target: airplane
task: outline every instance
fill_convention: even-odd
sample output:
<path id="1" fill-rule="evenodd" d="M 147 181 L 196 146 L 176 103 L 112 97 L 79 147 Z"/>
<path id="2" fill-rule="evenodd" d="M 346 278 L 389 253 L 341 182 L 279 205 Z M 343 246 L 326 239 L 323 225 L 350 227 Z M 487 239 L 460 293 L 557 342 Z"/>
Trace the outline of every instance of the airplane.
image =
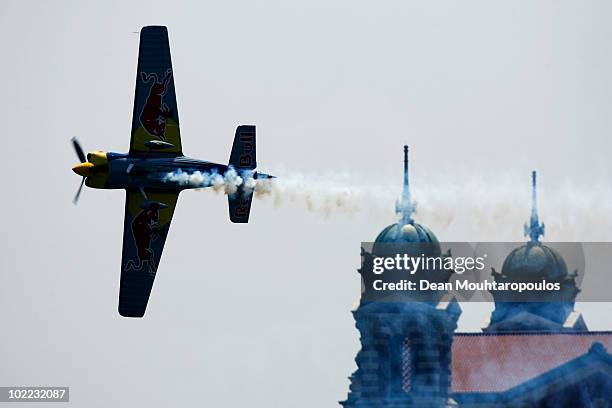
<path id="1" fill-rule="evenodd" d="M 82 178 L 73 202 L 78 202 L 83 186 L 98 189 L 126 189 L 126 194 L 120 288 L 118 310 L 120 315 L 126 317 L 143 317 L 146 309 L 161 256 L 179 194 L 184 189 L 210 187 L 202 183 L 187 183 L 183 177 L 167 177 L 173 174 L 185 175 L 194 174 L 222 177 L 229 174 L 238 175 L 242 181 L 228 197 L 229 217 L 233 223 L 248 223 L 253 193 L 253 184 L 247 185 L 246 180 L 270 179 L 275 177 L 256 171 L 256 130 L 254 125 L 237 126 L 228 165 L 220 164 L 191 158 L 183 156 L 167 28 L 163 26 L 146 26 L 141 30 L 130 145 L 128 153 L 93 151 L 86 155 L 77 139 L 73 137 L 72 144 L 80 162 L 71 169 Z"/>

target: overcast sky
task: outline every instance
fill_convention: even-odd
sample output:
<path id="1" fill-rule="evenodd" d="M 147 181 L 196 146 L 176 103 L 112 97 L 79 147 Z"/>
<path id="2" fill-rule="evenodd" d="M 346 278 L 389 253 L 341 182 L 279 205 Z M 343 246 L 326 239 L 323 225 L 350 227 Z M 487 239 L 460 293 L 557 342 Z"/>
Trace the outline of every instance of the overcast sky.
<path id="1" fill-rule="evenodd" d="M 441 179 L 460 187 L 465 174 L 489 181 L 507 173 L 525 175 L 525 184 L 512 184 L 506 194 L 528 196 L 529 170 L 538 168 L 546 181 L 550 208 L 558 186 L 575 185 L 606 198 L 612 181 L 611 142 L 612 3 L 605 1 L 310 1 L 293 4 L 281 1 L 3 2 L 0 20 L 3 132 L 2 197 L 0 208 L 5 217 L 2 238 L 0 312 L 4 325 L 0 335 L 0 385 L 69 385 L 72 407 L 195 406 L 236 407 L 332 407 L 346 395 L 359 342 L 350 311 L 359 294 L 359 244 L 373 238 L 393 217 L 339 214 L 324 219 L 299 203 L 277 207 L 269 200 L 254 202 L 249 225 L 229 224 L 226 199 L 210 191 L 181 194 L 145 319 L 122 319 L 117 312 L 124 192 L 85 190 L 77 208 L 70 202 L 80 180 L 69 169 L 77 161 L 68 141 L 78 135 L 86 150 L 127 151 L 129 140 L 138 45 L 137 31 L 144 25 L 161 24 L 169 28 L 184 152 L 194 157 L 226 163 L 237 124 L 257 124 L 258 162 L 262 171 L 284 168 L 318 176 L 349 172 L 354 183 L 394 180 L 401 187 L 401 145 L 409 143 L 422 206 L 428 209 L 428 180 Z M 472 219 L 469 229 L 424 216 L 441 240 L 495 240 Z M 578 241 L 610 238 L 610 218 L 595 214 L 582 224 Z M 580 305 L 591 329 L 612 329 L 610 305 Z M 461 319 L 461 330 L 476 330 L 484 325 L 488 310 L 468 304 Z M 562 239 L 562 226 L 574 212 L 567 208 L 561 213 L 546 212 L 544 217 Z M 502 239 L 522 240 L 522 224 L 496 225 Z M 529 203 L 521 197 L 519 210 L 528 217 Z M 467 195 L 476 203 L 487 193 Z"/>

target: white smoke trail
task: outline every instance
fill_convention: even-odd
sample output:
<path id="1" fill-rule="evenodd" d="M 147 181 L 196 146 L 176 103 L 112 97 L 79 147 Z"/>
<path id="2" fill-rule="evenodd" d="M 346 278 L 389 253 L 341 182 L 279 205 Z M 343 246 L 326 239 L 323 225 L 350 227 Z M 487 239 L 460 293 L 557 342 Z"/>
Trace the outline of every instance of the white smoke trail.
<path id="1" fill-rule="evenodd" d="M 210 173 L 197 171 L 189 172 L 178 170 L 174 172 L 169 172 L 162 177 L 162 181 L 167 182 L 173 182 L 185 186 L 196 188 L 201 188 L 212 187 L 215 192 L 222 192 L 228 195 L 235 194 L 240 186 L 244 184 L 246 191 L 249 192 L 255 188 L 257 183 L 253 176 L 252 172 L 248 171 L 244 171 L 239 174 L 235 169 L 231 168 L 222 175 L 216 172 Z"/>
<path id="2" fill-rule="evenodd" d="M 415 221 L 428 226 L 444 241 L 523 241 L 523 223 L 529 219 L 531 208 L 531 184 L 528 176 L 492 176 L 486 179 L 476 177 L 459 179 L 456 183 L 447 181 L 419 182 L 411 184 L 411 195 L 417 203 L 417 211 L 414 215 Z M 373 179 L 348 173 L 338 174 L 314 174 L 294 173 L 278 169 L 274 174 L 279 178 L 259 180 L 232 171 L 222 175 L 172 173 L 167 176 L 168 180 L 199 187 L 212 186 L 216 191 L 231 194 L 243 183 L 255 192 L 255 197 L 272 201 L 275 207 L 292 206 L 302 207 L 311 212 L 326 217 L 334 215 L 358 216 L 381 227 L 395 221 L 397 217 L 394 213 L 395 202 L 401 193 L 401 179 Z M 612 241 L 612 189 L 606 185 L 576 186 L 569 183 L 555 189 L 543 185 L 538 192 L 539 217 L 546 225 L 546 241 Z"/>
<path id="3" fill-rule="evenodd" d="M 356 180 L 344 178 L 332 175 L 325 177 L 294 173 L 292 174 L 280 175 L 278 179 L 259 180 L 255 189 L 255 196 L 259 198 L 271 198 L 275 206 L 292 205 L 304 205 L 308 211 L 326 216 L 337 214 L 357 215 L 364 212 L 374 212 L 378 215 L 392 216 L 392 212 L 394 197 L 392 190 L 386 190 L 383 186 L 373 185 L 363 185 L 355 184 Z"/>
<path id="4" fill-rule="evenodd" d="M 529 219 L 531 208 L 531 183 L 528 175 L 498 175 L 484 179 L 477 177 L 459 178 L 457 182 L 435 181 L 427 184 L 420 182 L 411 184 L 411 195 L 417 203 L 417 210 L 414 215 L 415 221 L 430 227 L 444 241 L 523 241 L 523 224 Z M 265 181 L 255 189 L 256 197 L 272 199 L 275 206 L 292 205 L 302 205 L 308 210 L 326 217 L 336 214 L 359 216 L 368 222 L 379 224 L 381 229 L 398 218 L 394 213 L 396 199 L 401 195 L 401 178 L 374 180 L 350 174 L 308 175 L 300 173 L 283 173 L 281 169 L 277 174 L 279 178 Z M 540 218 L 546 225 L 546 241 L 612 241 L 612 189 L 609 185 L 599 184 L 589 186 L 566 184 L 558 188 L 543 186 L 538 190 L 538 210 Z"/>

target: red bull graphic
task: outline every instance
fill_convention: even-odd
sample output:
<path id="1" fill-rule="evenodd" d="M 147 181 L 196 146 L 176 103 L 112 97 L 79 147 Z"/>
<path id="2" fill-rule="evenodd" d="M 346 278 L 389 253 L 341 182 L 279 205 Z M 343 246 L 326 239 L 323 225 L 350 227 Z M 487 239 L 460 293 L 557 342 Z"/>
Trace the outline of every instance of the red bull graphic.
<path id="1" fill-rule="evenodd" d="M 242 146 L 243 150 L 239 160 L 239 167 L 243 167 L 250 168 L 254 164 L 253 153 L 255 146 L 255 137 L 254 133 L 250 132 L 245 132 L 240 135 L 239 140 Z"/>
<path id="2" fill-rule="evenodd" d="M 155 254 L 152 248 L 152 243 L 160 237 L 159 220 L 159 208 L 146 208 L 136 215 L 131 224 L 131 228 L 136 248 L 136 260 L 130 259 L 126 264 L 126 270 L 130 271 L 135 270 L 142 270 L 144 266 L 152 276 L 156 273 L 157 267 L 155 260 Z"/>
<path id="3" fill-rule="evenodd" d="M 172 78 L 172 70 L 168 69 L 160 82 L 157 73 L 148 73 L 140 72 L 141 80 L 146 84 L 152 82 L 149 93 L 144 103 L 142 111 L 139 118 L 140 122 L 147 133 L 160 139 L 166 142 L 166 119 L 172 116 L 172 111 L 164 101 L 164 97 L 167 91 L 169 83 Z"/>

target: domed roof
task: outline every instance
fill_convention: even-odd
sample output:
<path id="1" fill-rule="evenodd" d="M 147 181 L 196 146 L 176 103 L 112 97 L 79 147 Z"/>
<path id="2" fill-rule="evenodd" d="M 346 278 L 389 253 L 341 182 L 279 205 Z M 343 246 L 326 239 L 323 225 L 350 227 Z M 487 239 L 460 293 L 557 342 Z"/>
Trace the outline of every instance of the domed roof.
<path id="1" fill-rule="evenodd" d="M 386 227 L 377 237 L 375 243 L 432 243 L 439 244 L 438 240 L 431 230 L 424 226 L 414 222 L 412 215 L 416 209 L 416 205 L 411 198 L 409 186 L 408 161 L 408 146 L 404 145 L 404 172 L 403 189 L 401 198 L 396 204 L 396 213 L 400 215 L 399 221 Z"/>
<path id="2" fill-rule="evenodd" d="M 553 249 L 544 245 L 539 241 L 539 237 L 544 235 L 544 224 L 540 223 L 537 211 L 536 196 L 536 172 L 532 170 L 532 203 L 531 216 L 529 222 L 525 224 L 524 232 L 530 239 L 527 243 L 515 249 L 508 255 L 503 264 L 502 269 L 502 275 L 512 278 L 546 278 L 555 280 L 564 278 L 568 275 L 566 263 L 559 253 Z"/>
<path id="3" fill-rule="evenodd" d="M 400 222 L 392 224 L 383 229 L 374 242 L 381 243 L 438 243 L 438 240 L 434 233 L 428 228 L 418 223 L 411 223 L 403 224 Z"/>
<path id="4" fill-rule="evenodd" d="M 431 230 L 424 226 L 415 222 L 412 216 L 416 209 L 416 203 L 412 201 L 409 186 L 408 163 L 408 146 L 404 146 L 404 175 L 402 197 L 396 202 L 396 213 L 400 216 L 398 222 L 390 225 L 383 229 L 374 242 L 378 244 L 401 244 L 406 243 L 429 244 L 434 244 L 432 245 L 405 246 L 405 249 L 412 251 L 432 251 L 433 256 L 440 254 L 440 246 L 437 238 Z M 380 245 L 375 247 L 375 252 L 384 252 L 388 249 L 392 252 L 397 251 L 397 247 L 391 246 Z"/>
<path id="5" fill-rule="evenodd" d="M 533 278 L 537 277 L 546 278 L 553 280 L 560 280 L 568 276 L 568 272 L 566 263 L 562 257 L 557 251 L 538 242 L 529 242 L 512 251 L 506 258 L 502 267 L 502 275 L 512 278 Z"/>

